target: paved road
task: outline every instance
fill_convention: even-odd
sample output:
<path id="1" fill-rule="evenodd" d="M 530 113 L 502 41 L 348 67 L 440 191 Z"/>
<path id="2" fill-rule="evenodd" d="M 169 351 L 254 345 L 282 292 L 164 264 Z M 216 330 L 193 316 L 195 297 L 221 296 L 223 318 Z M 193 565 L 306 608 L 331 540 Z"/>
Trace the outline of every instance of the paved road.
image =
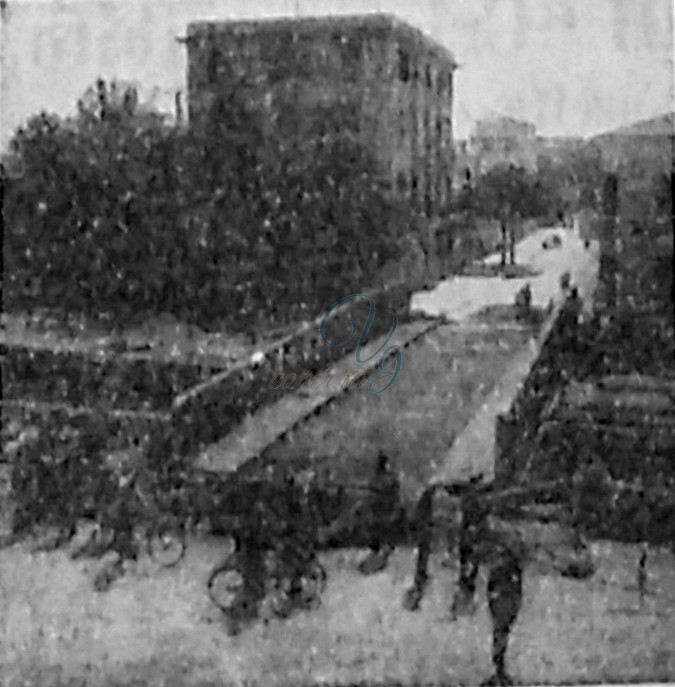
<path id="1" fill-rule="evenodd" d="M 489 476 L 494 468 L 496 415 L 506 410 L 524 382 L 539 350 L 541 333 L 515 323 L 512 314 L 482 321 L 477 316 L 485 307 L 497 307 L 508 313 L 518 290 L 529 281 L 536 304 L 561 303 L 560 276 L 568 270 L 583 295 L 591 296 L 598 265 L 594 253 L 586 250 L 573 232 L 544 229 L 526 238 L 518 247 L 519 263 L 538 275 L 525 279 L 504 279 L 500 277 L 457 277 L 441 282 L 435 290 L 413 296 L 414 307 L 437 319 L 403 326 L 395 342 L 418 339 L 402 353 L 406 369 L 390 390 L 378 396 L 364 391 L 350 392 L 315 416 L 311 410 L 325 403 L 326 391 L 301 398 L 289 391 L 280 401 L 248 419 L 228 437 L 210 449 L 208 458 L 215 469 L 227 469 L 240 464 L 268 445 L 276 460 L 291 463 L 300 457 L 308 459 L 332 481 L 347 484 L 368 480 L 374 457 L 380 449 L 387 451 L 402 482 L 404 500 L 411 506 L 429 482 L 464 479 L 479 471 Z M 560 249 L 544 250 L 541 243 L 554 232 L 564 237 Z M 499 256 L 494 254 L 487 262 L 499 261 Z M 284 441 L 275 441 L 281 433 L 285 433 Z M 353 359 L 343 365 L 354 367 Z"/>

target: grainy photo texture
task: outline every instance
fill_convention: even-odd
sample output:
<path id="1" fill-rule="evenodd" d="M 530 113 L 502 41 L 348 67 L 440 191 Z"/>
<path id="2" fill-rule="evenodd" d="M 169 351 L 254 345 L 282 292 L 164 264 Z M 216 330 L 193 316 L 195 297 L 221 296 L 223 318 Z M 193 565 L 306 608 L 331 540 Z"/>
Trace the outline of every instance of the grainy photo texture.
<path id="1" fill-rule="evenodd" d="M 673 263 L 674 132 L 673 3 L 661 0 L 0 0 L 0 142 L 2 222 L 2 459 L 0 463 L 0 686 L 9 687 L 468 685 L 675 682 L 675 366 Z"/>

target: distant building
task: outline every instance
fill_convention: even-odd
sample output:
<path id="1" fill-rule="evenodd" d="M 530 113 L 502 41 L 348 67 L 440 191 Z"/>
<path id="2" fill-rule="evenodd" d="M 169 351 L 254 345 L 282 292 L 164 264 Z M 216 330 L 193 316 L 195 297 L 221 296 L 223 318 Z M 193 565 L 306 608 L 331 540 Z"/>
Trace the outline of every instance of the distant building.
<path id="1" fill-rule="evenodd" d="M 545 137 L 538 134 L 534 124 L 509 117 L 499 117 L 483 120 L 477 122 L 468 140 L 457 141 L 456 152 L 454 186 L 459 187 L 466 183 L 467 174 L 472 178 L 486 173 L 495 166 L 502 165 L 522 168 L 532 173 L 537 172 L 541 157 L 560 162 L 573 158 L 583 148 L 584 140 L 576 137 Z"/>
<path id="2" fill-rule="evenodd" d="M 336 126 L 330 115 L 339 112 L 338 128 L 352 133 L 378 161 L 385 179 L 431 219 L 439 216 L 448 201 L 451 189 L 453 156 L 452 129 L 453 74 L 456 64 L 452 54 L 417 30 L 387 14 L 189 24 L 187 39 L 188 57 L 188 116 L 191 126 L 202 126 L 215 118 L 236 90 L 244 87 L 247 103 L 266 112 L 267 125 L 291 145 L 299 138 L 325 135 L 327 127 Z"/>
<path id="3" fill-rule="evenodd" d="M 535 125 L 528 122 L 521 121 L 508 117 L 497 117 L 492 119 L 478 121 L 469 140 L 469 150 L 478 173 L 484 173 L 497 164 L 505 164 L 524 168 L 532 171 L 536 168 L 537 142 L 537 134 Z"/>
<path id="4" fill-rule="evenodd" d="M 659 117 L 642 121 L 592 138 L 590 142 L 600 150 L 605 169 L 617 175 L 619 186 L 619 218 L 620 230 L 624 236 L 646 233 L 657 235 L 672 234 L 673 190 L 675 175 L 675 113 L 668 113 Z"/>
<path id="5" fill-rule="evenodd" d="M 643 121 L 596 136 L 590 140 L 601 149 L 604 162 L 611 171 L 622 173 L 628 173 L 632 167 L 646 168 L 654 172 L 671 173 L 675 168 L 675 114 L 669 112 L 659 117 Z"/>

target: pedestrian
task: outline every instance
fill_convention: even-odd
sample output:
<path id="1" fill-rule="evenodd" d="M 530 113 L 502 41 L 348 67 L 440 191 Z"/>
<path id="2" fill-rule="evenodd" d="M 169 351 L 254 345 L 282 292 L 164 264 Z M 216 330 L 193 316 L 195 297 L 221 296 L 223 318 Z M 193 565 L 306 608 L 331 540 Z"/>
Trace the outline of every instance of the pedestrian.
<path id="1" fill-rule="evenodd" d="M 476 581 L 479 570 L 480 560 L 480 551 L 479 544 L 486 531 L 489 510 L 486 505 L 484 495 L 475 489 L 479 484 L 481 477 L 470 479 L 470 487 L 461 499 L 461 522 L 458 547 L 460 571 L 459 572 L 458 591 L 453 600 L 452 609 L 453 618 L 460 614 L 467 613 L 472 614 L 475 609 L 475 601 Z"/>
<path id="2" fill-rule="evenodd" d="M 530 284 L 527 283 L 517 292 L 515 302 L 516 320 L 526 321 L 529 320 L 531 315 L 532 295 Z"/>
<path id="3" fill-rule="evenodd" d="M 403 604 L 408 611 L 418 611 L 429 578 L 428 565 L 431 552 L 433 533 L 433 506 L 435 491 L 433 487 L 425 491 L 417 505 L 414 517 L 414 535 L 417 546 L 415 570 L 413 585 L 406 593 Z"/>
<path id="4" fill-rule="evenodd" d="M 502 218 L 500 226 L 500 232 L 501 238 L 500 242 L 501 264 L 502 269 L 506 266 L 507 254 L 507 245 L 508 233 L 507 229 L 506 220 Z"/>
<path id="5" fill-rule="evenodd" d="M 396 538 L 402 522 L 402 510 L 400 502 L 400 482 L 392 470 L 389 458 L 384 452 L 380 451 L 376 460 L 375 471 L 369 485 L 369 501 L 368 505 L 369 517 L 370 554 L 358 567 L 363 574 L 372 574 L 380 571 L 386 567 L 390 555 L 393 550 L 393 542 Z"/>
<path id="6" fill-rule="evenodd" d="M 647 592 L 647 581 L 648 577 L 647 570 L 648 546 L 646 542 L 642 542 L 640 548 L 640 552 L 636 578 L 641 608 L 644 604 L 645 596 Z"/>
<path id="7" fill-rule="evenodd" d="M 487 587 L 487 600 L 493 628 L 492 659 L 494 674 L 482 685 L 509 685 L 513 683 L 506 670 L 506 656 L 510 633 L 521 609 L 523 594 L 522 585 L 524 554 L 524 548 L 519 542 L 499 540 L 491 544 L 492 563 L 489 568 Z"/>
<path id="8" fill-rule="evenodd" d="M 487 489 L 482 484 L 480 475 L 451 495 L 460 495 L 462 512 L 459 541 L 460 568 L 457 593 L 453 601 L 452 610 L 453 620 L 460 613 L 473 612 L 478 573 L 481 565 L 488 568 L 487 593 L 488 607 L 492 621 L 492 651 L 493 675 L 482 685 L 509 685 L 513 683 L 506 670 L 506 656 L 510 634 L 522 606 L 523 592 L 522 583 L 524 566 L 526 558 L 526 548 L 519 534 L 514 530 L 490 521 Z M 417 560 L 414 583 L 404 596 L 404 608 L 413 611 L 418 610 L 428 579 L 427 567 L 431 549 L 432 521 L 433 489 L 428 489 L 418 504 L 416 515 L 417 537 Z"/>

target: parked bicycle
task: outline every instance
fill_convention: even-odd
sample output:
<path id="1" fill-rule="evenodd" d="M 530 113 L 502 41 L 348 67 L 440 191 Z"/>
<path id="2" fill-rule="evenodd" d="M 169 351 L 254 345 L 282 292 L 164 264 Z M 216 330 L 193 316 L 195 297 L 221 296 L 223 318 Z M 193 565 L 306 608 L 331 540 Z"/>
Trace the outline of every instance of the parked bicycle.
<path id="1" fill-rule="evenodd" d="M 95 490 L 90 490 L 89 504 L 82 504 L 83 508 L 95 522 L 94 530 L 73 554 L 73 558 L 88 556 L 101 557 L 109 553 L 116 554 L 116 558 L 109 567 L 101 570 L 94 582 L 95 589 L 102 591 L 115 579 L 122 575 L 125 561 L 138 559 L 140 554 L 146 553 L 159 565 L 166 568 L 176 566 L 184 557 L 187 547 L 188 517 L 185 506 L 185 496 L 179 488 L 170 489 L 159 484 L 152 474 L 139 466 L 124 469 L 120 474 L 108 472 L 102 476 Z"/>

